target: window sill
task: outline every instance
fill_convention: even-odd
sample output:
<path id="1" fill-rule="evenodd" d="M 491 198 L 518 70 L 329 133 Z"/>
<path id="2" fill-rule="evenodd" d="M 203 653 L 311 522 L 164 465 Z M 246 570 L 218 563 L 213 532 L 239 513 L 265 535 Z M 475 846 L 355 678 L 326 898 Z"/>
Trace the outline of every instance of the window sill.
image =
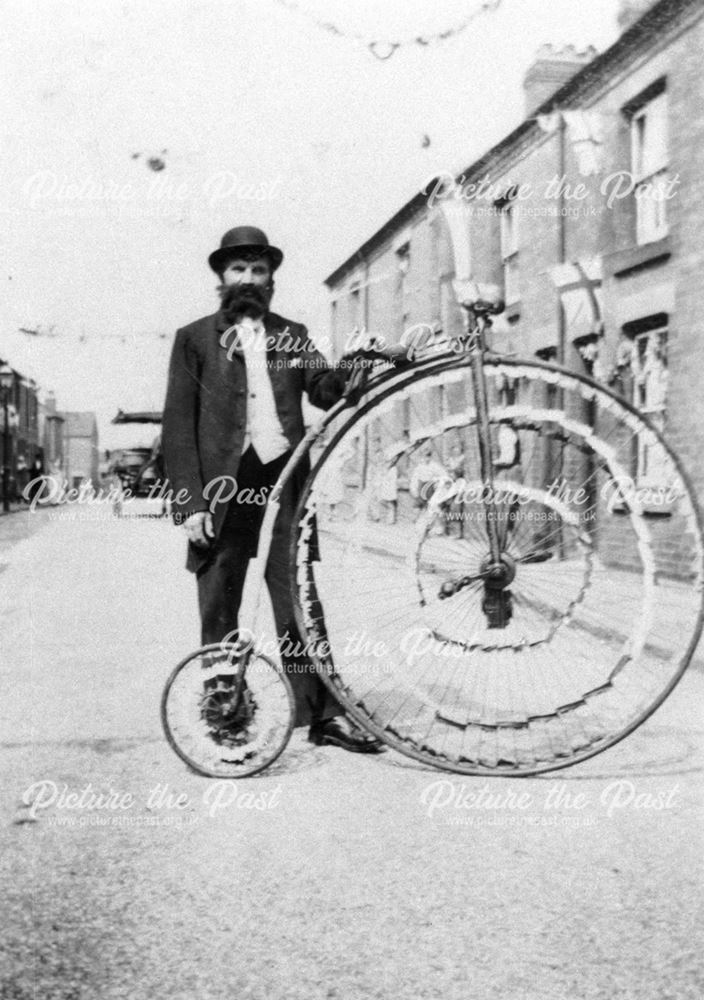
<path id="1" fill-rule="evenodd" d="M 623 277 L 640 270 L 666 261 L 671 255 L 671 243 L 670 236 L 668 235 L 658 240 L 644 244 L 632 246 L 626 249 L 606 255 L 605 259 L 611 274 L 615 277 Z"/>
<path id="2" fill-rule="evenodd" d="M 640 506 L 644 515 L 656 517 L 672 516 L 682 495 L 665 486 L 659 486 L 652 484 L 642 483 L 634 486 L 632 499 L 640 502 Z M 630 508 L 625 501 L 620 499 L 613 503 L 610 508 L 612 512 L 626 514 L 630 513 Z"/>

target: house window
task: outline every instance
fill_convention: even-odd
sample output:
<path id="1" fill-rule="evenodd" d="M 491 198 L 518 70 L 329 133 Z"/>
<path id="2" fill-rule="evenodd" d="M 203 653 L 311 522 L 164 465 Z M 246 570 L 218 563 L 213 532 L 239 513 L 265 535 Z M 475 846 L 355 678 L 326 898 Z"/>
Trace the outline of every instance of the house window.
<path id="1" fill-rule="evenodd" d="M 634 339 L 631 365 L 634 389 L 634 404 L 651 420 L 658 430 L 664 432 L 666 407 L 666 396 L 668 376 L 667 363 L 667 328 L 662 328 L 636 335 Z M 666 477 L 662 459 L 662 448 L 655 449 L 639 439 L 636 472 L 637 482 L 661 484 Z"/>
<path id="2" fill-rule="evenodd" d="M 661 315 L 650 320 L 631 325 L 631 330 L 625 328 L 625 336 L 620 349 L 619 367 L 627 369 L 626 385 L 632 402 L 651 422 L 662 433 L 665 429 L 668 378 L 667 355 L 668 330 L 665 316 Z M 638 484 L 662 486 L 668 478 L 663 449 L 651 445 L 639 435 L 635 445 L 635 477 Z"/>
<path id="3" fill-rule="evenodd" d="M 662 238 L 668 233 L 667 206 L 668 186 L 668 152 L 667 93 L 663 90 L 633 112 L 631 119 L 631 166 L 636 206 L 636 240 L 638 244 L 646 244 Z"/>
<path id="4" fill-rule="evenodd" d="M 362 321 L 361 294 L 359 285 L 353 285 L 350 289 L 350 316 L 352 325 L 352 329 L 350 333 L 350 338 L 356 337 L 362 330 Z"/>
<path id="5" fill-rule="evenodd" d="M 500 225 L 500 249 L 504 275 L 504 294 L 506 303 L 511 304 L 519 300 L 520 296 L 518 261 L 519 236 L 518 231 L 518 207 L 515 197 L 515 192 L 511 191 L 498 205 Z"/>

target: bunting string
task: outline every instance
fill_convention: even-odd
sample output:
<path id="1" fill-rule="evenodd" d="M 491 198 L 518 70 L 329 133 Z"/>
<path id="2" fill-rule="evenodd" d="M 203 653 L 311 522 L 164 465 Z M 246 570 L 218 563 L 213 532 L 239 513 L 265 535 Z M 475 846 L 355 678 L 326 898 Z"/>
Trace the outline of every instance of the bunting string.
<path id="1" fill-rule="evenodd" d="M 503 0 L 483 0 L 460 22 L 442 31 L 432 32 L 403 39 L 395 38 L 374 39 L 365 34 L 344 29 L 330 21 L 320 18 L 306 9 L 296 0 L 275 0 L 282 7 L 304 17 L 322 30 L 334 36 L 347 39 L 360 44 L 378 60 L 387 62 L 398 50 L 414 46 L 423 48 L 440 43 L 458 36 L 468 28 L 477 17 L 485 13 L 497 10 Z"/>

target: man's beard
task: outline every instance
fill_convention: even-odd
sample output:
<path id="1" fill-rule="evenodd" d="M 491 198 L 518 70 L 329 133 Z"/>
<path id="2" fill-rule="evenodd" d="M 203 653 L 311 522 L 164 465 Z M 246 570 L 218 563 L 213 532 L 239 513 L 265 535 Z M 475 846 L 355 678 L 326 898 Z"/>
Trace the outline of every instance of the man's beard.
<path id="1" fill-rule="evenodd" d="M 221 298 L 221 310 L 227 322 L 234 323 L 244 317 L 250 317 L 254 319 L 262 319 L 267 314 L 271 295 L 271 288 L 248 284 L 240 284 L 238 285 L 221 285 L 218 290 Z"/>

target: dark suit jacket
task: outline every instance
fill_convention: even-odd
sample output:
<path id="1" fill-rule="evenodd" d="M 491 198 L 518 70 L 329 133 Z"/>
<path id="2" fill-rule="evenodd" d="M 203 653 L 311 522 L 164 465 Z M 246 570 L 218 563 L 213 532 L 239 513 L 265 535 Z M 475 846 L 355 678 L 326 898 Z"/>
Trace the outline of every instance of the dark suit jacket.
<path id="1" fill-rule="evenodd" d="M 202 493 L 208 483 L 223 475 L 236 478 L 243 445 L 246 425 L 247 379 L 243 353 L 236 345 L 235 332 L 219 312 L 198 320 L 177 331 L 171 358 L 163 417 L 162 440 L 166 471 L 175 500 L 172 506 L 175 521 L 180 522 L 192 513 L 210 508 Z M 323 409 L 331 408 L 344 391 L 345 379 L 342 373 L 329 365 L 311 343 L 306 327 L 270 312 L 266 318 L 268 371 L 281 426 L 293 449 L 303 437 L 302 394 L 306 392 L 312 404 Z M 207 553 L 189 546 L 188 568 L 194 571 L 207 560 Z M 213 512 L 216 539 L 225 516 L 226 504 L 218 503 Z M 297 470 L 294 497 L 298 495 L 308 470 L 307 464 Z"/>

